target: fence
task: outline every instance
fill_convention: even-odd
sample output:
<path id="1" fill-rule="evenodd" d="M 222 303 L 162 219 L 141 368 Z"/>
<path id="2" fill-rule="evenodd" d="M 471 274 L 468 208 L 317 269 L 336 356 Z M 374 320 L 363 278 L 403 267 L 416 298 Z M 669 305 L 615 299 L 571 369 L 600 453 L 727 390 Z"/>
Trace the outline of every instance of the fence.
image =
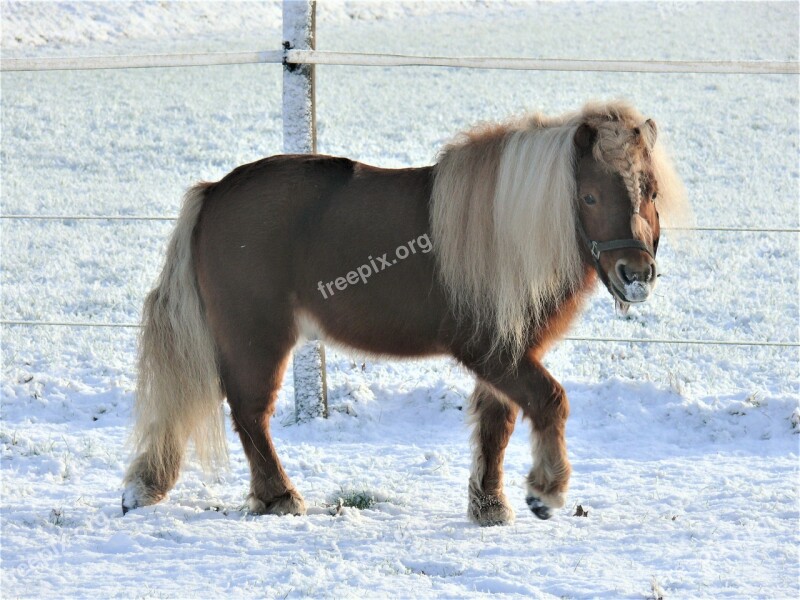
<path id="1" fill-rule="evenodd" d="M 662 73 L 761 74 L 800 74 L 800 64 L 796 61 L 660 61 L 547 59 L 484 57 L 446 57 L 330 52 L 316 51 L 315 46 L 315 0 L 283 0 L 283 50 L 227 53 L 188 53 L 164 55 L 3 59 L 0 63 L 0 71 L 35 71 L 186 67 L 243 64 L 283 64 L 283 121 L 284 151 L 288 153 L 308 153 L 316 151 L 314 65 L 344 65 L 368 67 L 393 67 L 422 66 L 491 69 Z M 300 420 L 327 414 L 324 346 L 317 340 L 296 349 L 294 363 L 296 416 Z M 800 347 L 800 342 L 780 342 L 743 340 L 624 338 L 567 336 L 567 341 L 593 343 L 621 342 L 626 343 L 790 347 Z M 59 215 L 41 216 L 8 214 L 0 216 L 0 220 L 96 220 L 119 221 L 170 221 L 175 217 Z M 135 328 L 139 324 L 131 323 L 33 321 L 2 319 L 0 325 L 39 327 L 45 326 Z M 799 228 L 695 227 L 690 229 L 703 232 L 799 234 Z"/>
<path id="2" fill-rule="evenodd" d="M 188 53 L 165 55 L 157 55 L 6 59 L 2 61 L 2 71 L 98 70 L 102 69 L 187 67 L 242 64 L 326 65 L 389 67 L 414 66 L 469 68 L 500 70 L 583 71 L 604 72 L 744 74 L 800 74 L 800 63 L 792 61 L 658 61 L 550 59 L 536 59 L 513 57 L 445 57 L 334 52 L 311 50 L 288 49 L 283 51 L 220 53 Z"/>

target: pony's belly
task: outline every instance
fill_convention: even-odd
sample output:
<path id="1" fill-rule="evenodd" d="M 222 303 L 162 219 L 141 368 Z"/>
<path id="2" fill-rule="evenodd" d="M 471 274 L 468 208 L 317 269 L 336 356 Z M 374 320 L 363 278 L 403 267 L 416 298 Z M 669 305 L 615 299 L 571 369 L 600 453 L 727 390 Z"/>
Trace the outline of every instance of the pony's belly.
<path id="1" fill-rule="evenodd" d="M 437 340 L 435 332 L 424 330 L 417 325 L 411 327 L 394 322 L 392 318 L 381 318 L 387 315 L 368 317 L 360 322 L 353 317 L 337 318 L 333 315 L 315 315 L 307 311 L 301 311 L 297 318 L 297 326 L 302 340 L 318 339 L 352 353 L 412 358 L 446 353 L 447 349 Z"/>

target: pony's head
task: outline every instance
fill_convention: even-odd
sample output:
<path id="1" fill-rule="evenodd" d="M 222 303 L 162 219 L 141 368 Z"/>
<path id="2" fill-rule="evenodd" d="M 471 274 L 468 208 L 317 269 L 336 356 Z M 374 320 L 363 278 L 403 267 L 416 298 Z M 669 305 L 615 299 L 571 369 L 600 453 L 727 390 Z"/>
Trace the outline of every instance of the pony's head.
<path id="1" fill-rule="evenodd" d="M 494 346 L 519 354 L 529 341 L 531 328 L 542 324 L 545 317 L 569 295 L 585 286 L 587 270 L 594 268 L 624 311 L 631 302 L 643 302 L 651 293 L 658 274 L 655 262 L 662 218 L 681 214 L 685 206 L 683 188 L 660 141 L 655 124 L 624 102 L 587 104 L 581 111 L 554 118 L 536 114 L 504 124 L 485 125 L 467 132 L 444 149 L 436 166 L 431 211 L 432 233 L 439 274 L 457 311 L 481 327 L 490 327 L 494 332 Z"/>
<path id="2" fill-rule="evenodd" d="M 671 197 L 662 200 L 658 173 L 668 168 L 662 156 L 656 154 L 658 134 L 656 124 L 650 119 L 644 120 L 633 108 L 621 103 L 585 107 L 574 135 L 577 220 L 576 226 L 585 259 L 593 265 L 622 312 L 626 312 L 630 304 L 643 302 L 650 296 L 658 277 L 656 257 L 660 233 L 659 205 L 663 202 L 675 204 L 674 182 L 666 181 L 666 191 Z"/>

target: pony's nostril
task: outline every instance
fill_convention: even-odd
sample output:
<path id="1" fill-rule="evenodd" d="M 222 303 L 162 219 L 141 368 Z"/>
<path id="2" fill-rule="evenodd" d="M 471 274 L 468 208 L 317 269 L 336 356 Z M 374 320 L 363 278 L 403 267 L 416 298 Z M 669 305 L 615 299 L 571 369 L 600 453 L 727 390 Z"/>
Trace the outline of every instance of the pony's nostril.
<path id="1" fill-rule="evenodd" d="M 620 279 L 626 284 L 631 283 L 637 279 L 636 274 L 628 269 L 626 265 L 623 264 L 619 270 L 620 275 Z"/>

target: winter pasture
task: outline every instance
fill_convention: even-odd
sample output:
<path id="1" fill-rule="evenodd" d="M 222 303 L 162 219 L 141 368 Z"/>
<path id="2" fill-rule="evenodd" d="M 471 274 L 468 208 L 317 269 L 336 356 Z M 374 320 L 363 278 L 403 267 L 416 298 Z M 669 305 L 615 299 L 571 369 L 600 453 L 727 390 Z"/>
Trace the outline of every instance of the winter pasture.
<path id="1" fill-rule="evenodd" d="M 135 379 L 135 328 L 3 325 L 0 431 L 2 597 L 269 598 L 458 598 L 494 595 L 510 598 L 795 598 L 800 594 L 798 448 L 800 420 L 798 329 L 798 76 L 792 75 L 623 74 L 329 66 L 317 68 L 319 151 L 389 167 L 429 164 L 447 138 L 477 121 L 497 119 L 528 109 L 560 114 L 592 98 L 627 97 L 667 135 L 701 227 L 758 229 L 664 234 L 658 258 L 664 274 L 654 299 L 619 318 L 606 291 L 598 289 L 570 336 L 789 343 L 769 346 L 564 341 L 548 356 L 547 366 L 566 388 L 573 408 L 567 438 L 574 470 L 568 506 L 548 522 L 539 521 L 525 507 L 523 482 L 530 465 L 527 423 L 519 423 L 506 457 L 507 493 L 518 514 L 513 526 L 483 529 L 468 523 L 465 510 L 470 459 L 466 403 L 474 381 L 449 360 L 398 362 L 327 352 L 331 418 L 295 425 L 290 368 L 272 427 L 284 465 L 311 508 L 307 517 L 255 517 L 242 510 L 250 476 L 237 436 L 229 429 L 230 469 L 209 478 L 192 461 L 166 502 L 121 516 L 120 496 Z M 184 188 L 198 179 L 217 180 L 237 165 L 281 151 L 281 66 L 255 66 L 2 74 L 2 215 L 176 215 Z M 423 54 L 631 59 L 798 60 L 798 3 L 457 3 L 322 3 L 318 9 L 318 49 Z M 137 322 L 143 298 L 158 273 L 171 226 L 168 221 L 2 220 L 2 319 L 130 324 Z M 278 49 L 281 41 L 279 3 L 12 2 L 2 1 L 2 57 Z"/>

